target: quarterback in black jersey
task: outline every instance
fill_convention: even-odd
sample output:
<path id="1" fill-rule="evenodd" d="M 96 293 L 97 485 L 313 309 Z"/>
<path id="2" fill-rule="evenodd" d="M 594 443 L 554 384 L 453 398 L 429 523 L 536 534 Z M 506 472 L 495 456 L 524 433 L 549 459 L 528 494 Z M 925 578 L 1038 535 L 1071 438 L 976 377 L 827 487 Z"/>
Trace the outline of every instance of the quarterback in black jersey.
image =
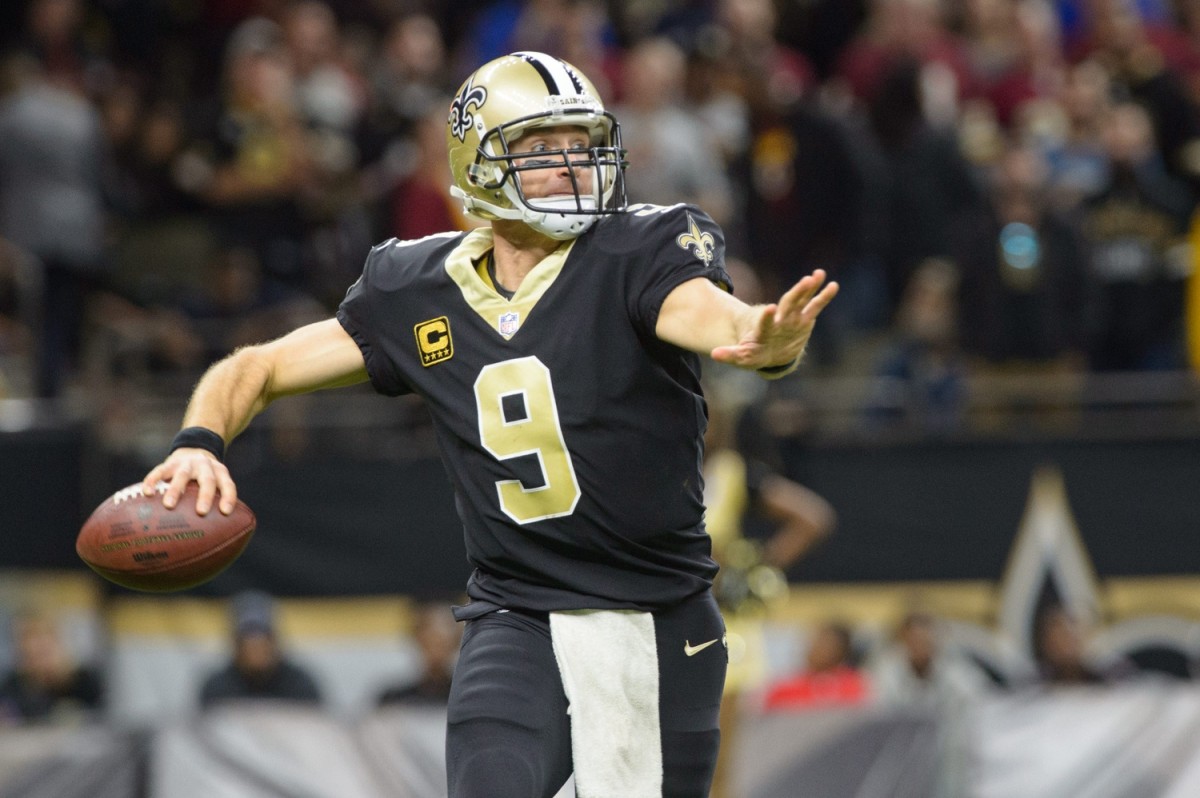
<path id="1" fill-rule="evenodd" d="M 565 61 L 526 51 L 491 61 L 468 77 L 451 104 L 446 131 L 456 196 L 490 227 L 378 245 L 333 318 L 297 330 L 277 340 L 239 350 L 212 367 L 197 385 L 171 454 L 144 478 L 148 494 L 159 479 L 171 482 L 162 501 L 173 507 L 189 480 L 199 482 L 198 511 L 232 511 L 237 487 L 220 459 L 226 445 L 269 403 L 282 396 L 367 381 L 383 394 L 417 393 L 429 406 L 444 463 L 452 480 L 473 573 L 457 617 L 467 623 L 448 708 L 447 787 L 451 798 L 553 796 L 573 772 L 578 796 L 708 796 L 718 745 L 717 718 L 726 664 L 723 624 L 709 590 L 716 568 L 704 524 L 701 467 L 706 411 L 700 388 L 700 355 L 777 378 L 795 368 L 819 314 L 838 291 L 819 270 L 797 282 L 776 304 L 751 307 L 732 297 L 721 230 L 696 206 L 626 206 L 620 128 L 586 77 Z"/>

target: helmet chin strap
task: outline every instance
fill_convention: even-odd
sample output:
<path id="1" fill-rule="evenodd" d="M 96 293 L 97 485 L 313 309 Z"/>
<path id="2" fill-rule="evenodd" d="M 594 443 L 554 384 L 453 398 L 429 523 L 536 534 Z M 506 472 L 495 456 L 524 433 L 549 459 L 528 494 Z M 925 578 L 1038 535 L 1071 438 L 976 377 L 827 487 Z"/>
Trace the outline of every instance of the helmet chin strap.
<path id="1" fill-rule="evenodd" d="M 533 229 L 555 240 L 567 240 L 578 237 L 588 230 L 598 218 L 598 214 L 557 213 L 552 210 L 532 210 L 517 200 L 512 208 L 504 208 L 470 196 L 457 187 L 451 186 L 451 195 L 462 200 L 467 213 L 485 218 L 495 218 L 522 221 Z M 540 203 L 550 208 L 576 209 L 576 201 L 573 196 L 546 200 Z M 584 208 L 596 206 L 593 197 L 581 197 L 580 202 Z"/>
<path id="2" fill-rule="evenodd" d="M 599 217 L 595 214 L 567 213 L 556 213 L 552 211 L 538 211 L 526 209 L 522 217 L 524 221 L 537 231 L 557 240 L 567 240 L 581 235 L 589 229 Z M 551 209 L 559 207 L 565 210 L 574 210 L 579 207 L 589 210 L 595 210 L 595 200 L 591 197 L 580 197 L 577 202 L 575 196 L 543 200 L 539 204 Z"/>

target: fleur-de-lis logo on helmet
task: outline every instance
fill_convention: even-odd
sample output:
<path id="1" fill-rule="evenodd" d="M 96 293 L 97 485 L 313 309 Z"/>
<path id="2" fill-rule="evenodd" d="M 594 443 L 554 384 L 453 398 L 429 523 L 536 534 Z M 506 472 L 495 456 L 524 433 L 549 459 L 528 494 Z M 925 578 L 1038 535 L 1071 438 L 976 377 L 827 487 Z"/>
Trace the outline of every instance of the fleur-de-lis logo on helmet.
<path id="1" fill-rule="evenodd" d="M 677 237 L 677 244 L 684 250 L 691 250 L 692 254 L 700 260 L 707 266 L 711 264 L 715 256 L 715 240 L 710 232 L 702 232 L 690 213 L 687 213 L 688 231 Z"/>
<path id="2" fill-rule="evenodd" d="M 461 142 L 465 142 L 466 132 L 474 123 L 474 115 L 471 109 L 479 110 L 486 101 L 487 97 L 487 90 L 482 86 L 473 86 L 469 84 L 464 86 L 462 91 L 452 101 L 450 110 L 449 121 L 452 134 Z"/>

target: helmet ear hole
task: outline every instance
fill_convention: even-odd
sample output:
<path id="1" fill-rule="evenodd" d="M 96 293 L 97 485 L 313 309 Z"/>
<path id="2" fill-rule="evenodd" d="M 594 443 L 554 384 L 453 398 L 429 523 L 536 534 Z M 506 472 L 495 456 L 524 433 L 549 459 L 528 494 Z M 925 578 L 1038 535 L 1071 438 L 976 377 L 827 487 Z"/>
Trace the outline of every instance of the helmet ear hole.
<path id="1" fill-rule="evenodd" d="M 467 178 L 473 185 L 483 187 L 488 181 L 488 169 L 478 164 L 473 164 L 466 169 Z"/>

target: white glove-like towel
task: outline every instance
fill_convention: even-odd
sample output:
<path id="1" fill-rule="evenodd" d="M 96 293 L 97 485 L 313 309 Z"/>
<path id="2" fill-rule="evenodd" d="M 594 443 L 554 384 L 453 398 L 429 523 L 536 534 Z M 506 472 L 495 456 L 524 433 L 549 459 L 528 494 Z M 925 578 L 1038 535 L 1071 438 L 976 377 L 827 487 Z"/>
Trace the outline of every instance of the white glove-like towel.
<path id="1" fill-rule="evenodd" d="M 650 613 L 628 610 L 582 610 L 549 613 L 553 648 L 569 704 L 577 798 L 661 798 L 663 774 L 659 707 L 659 675 L 654 620 Z"/>

